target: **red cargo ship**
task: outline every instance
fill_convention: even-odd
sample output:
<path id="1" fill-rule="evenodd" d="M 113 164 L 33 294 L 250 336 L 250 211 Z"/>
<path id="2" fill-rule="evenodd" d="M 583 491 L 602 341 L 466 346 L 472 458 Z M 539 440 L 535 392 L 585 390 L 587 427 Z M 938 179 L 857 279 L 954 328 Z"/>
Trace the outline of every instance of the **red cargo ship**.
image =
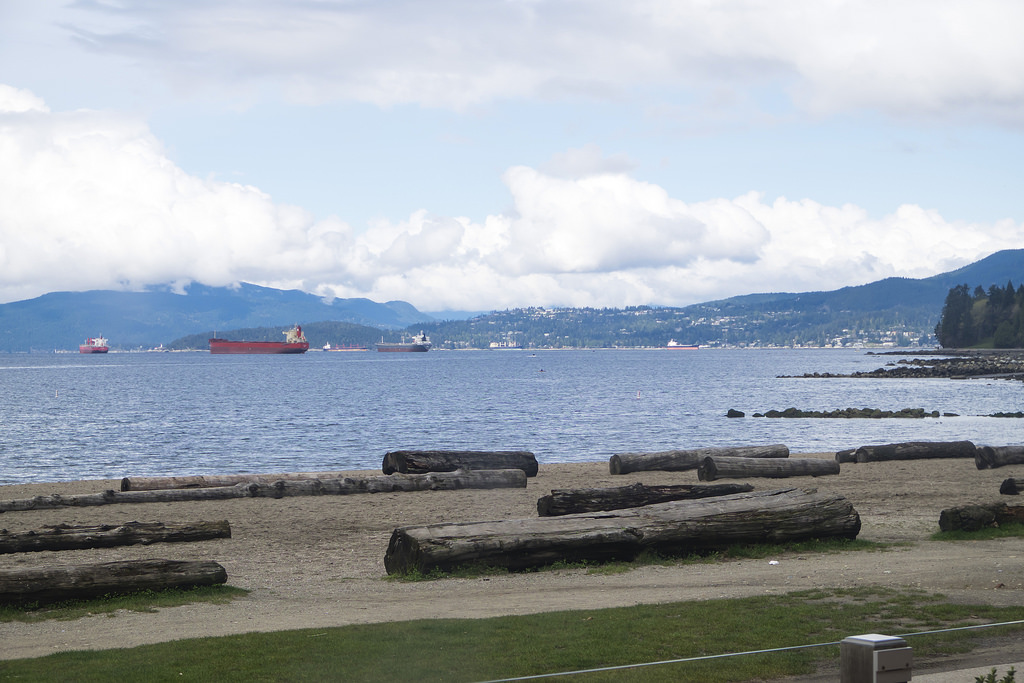
<path id="1" fill-rule="evenodd" d="M 282 342 L 252 341 L 235 341 L 217 338 L 209 338 L 210 353 L 215 354 L 299 354 L 304 353 L 309 349 L 309 344 L 303 334 L 300 326 L 296 326 L 282 333 L 286 335 L 286 340 Z"/>
<path id="2" fill-rule="evenodd" d="M 101 336 L 94 338 L 87 338 L 85 343 L 79 346 L 79 352 L 85 354 L 102 353 L 106 353 L 109 351 L 108 340 Z"/>

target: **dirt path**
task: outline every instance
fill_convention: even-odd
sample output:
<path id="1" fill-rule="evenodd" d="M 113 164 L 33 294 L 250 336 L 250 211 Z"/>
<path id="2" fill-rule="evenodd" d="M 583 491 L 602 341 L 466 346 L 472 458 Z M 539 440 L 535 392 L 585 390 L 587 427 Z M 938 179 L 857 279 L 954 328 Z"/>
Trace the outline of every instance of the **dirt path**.
<path id="1" fill-rule="evenodd" d="M 324 497 L 119 505 L 89 508 L 3 513 L 0 526 L 14 532 L 59 523 L 80 524 L 229 519 L 232 539 L 194 543 L 0 556 L 0 568 L 82 563 L 157 557 L 172 559 L 214 559 L 226 567 L 230 584 L 252 592 L 228 605 L 194 604 L 145 614 L 131 613 L 32 624 L 0 623 L 0 658 L 34 657 L 61 650 L 123 647 L 190 637 L 438 617 L 475 617 L 777 593 L 806 588 L 871 585 L 920 588 L 946 594 L 951 601 L 1008 605 L 1024 604 L 1024 543 L 1019 539 L 949 543 L 930 541 L 942 509 L 962 504 L 1017 500 L 998 494 L 999 485 L 1006 477 L 1024 477 L 1024 466 L 978 471 L 972 459 L 844 464 L 840 476 L 750 481 L 760 490 L 794 486 L 813 487 L 847 496 L 862 517 L 861 539 L 907 543 L 888 551 L 778 557 L 778 564 L 753 560 L 673 567 L 644 567 L 619 575 L 597 576 L 574 570 L 412 583 L 384 580 L 383 555 L 394 527 L 449 521 L 465 521 L 536 516 L 536 499 L 554 488 L 617 486 L 639 481 L 649 484 L 696 483 L 696 472 L 609 475 L 607 462 L 544 465 L 525 490 L 427 492 Z M 0 500 L 52 493 L 87 493 L 118 487 L 115 481 L 80 482 L 0 487 Z"/>

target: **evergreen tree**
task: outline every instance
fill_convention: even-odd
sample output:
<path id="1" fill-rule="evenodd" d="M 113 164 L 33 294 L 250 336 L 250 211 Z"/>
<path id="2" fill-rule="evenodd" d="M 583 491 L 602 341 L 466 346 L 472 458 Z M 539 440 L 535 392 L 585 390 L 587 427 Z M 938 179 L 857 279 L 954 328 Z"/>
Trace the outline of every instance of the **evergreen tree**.
<path id="1" fill-rule="evenodd" d="M 944 347 L 958 347 L 969 346 L 972 342 L 974 331 L 972 312 L 974 301 L 969 293 L 969 288 L 967 284 L 962 284 L 951 289 L 947 295 L 939 322 L 936 326 L 935 333 L 940 345 Z"/>

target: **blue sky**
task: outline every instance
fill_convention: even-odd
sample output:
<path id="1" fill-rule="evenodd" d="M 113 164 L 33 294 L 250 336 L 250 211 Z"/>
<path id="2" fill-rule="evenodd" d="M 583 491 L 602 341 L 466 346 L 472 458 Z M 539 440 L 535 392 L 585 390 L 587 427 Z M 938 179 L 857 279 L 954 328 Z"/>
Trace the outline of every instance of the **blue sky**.
<path id="1" fill-rule="evenodd" d="M 752 292 L 830 289 L 894 276 L 922 277 L 954 269 L 1001 249 L 1024 247 L 1024 42 L 1024 5 L 1009 1 L 684 1 L 456 0 L 383 2 L 250 0 L 114 1 L 5 0 L 0 6 L 0 301 L 27 299 L 49 291 L 249 282 L 334 296 L 408 301 L 424 311 L 500 309 L 517 306 L 681 305 Z"/>

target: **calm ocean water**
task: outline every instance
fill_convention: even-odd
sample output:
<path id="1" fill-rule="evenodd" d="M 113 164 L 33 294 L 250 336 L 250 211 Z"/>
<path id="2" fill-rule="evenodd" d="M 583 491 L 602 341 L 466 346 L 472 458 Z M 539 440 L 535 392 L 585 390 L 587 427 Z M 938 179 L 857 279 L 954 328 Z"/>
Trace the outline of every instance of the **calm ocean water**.
<path id="1" fill-rule="evenodd" d="M 299 356 L 212 356 L 206 353 L 149 353 L 82 356 L 75 354 L 1 356 L 0 484 L 155 475 L 250 472 L 379 469 L 384 452 L 397 449 L 519 449 L 533 451 L 541 463 L 603 461 L 618 452 L 784 443 L 796 454 L 902 441 L 967 439 L 983 445 L 1024 444 L 1024 420 L 978 416 L 1024 409 L 1024 383 L 1000 380 L 785 379 L 777 376 L 876 369 L 897 359 L 850 350 L 603 350 L 599 351 L 432 351 L 426 354 L 332 353 L 312 352 Z M 957 413 L 961 417 L 915 420 L 752 419 L 751 413 L 792 407 L 808 410 L 866 407 L 896 410 L 911 407 Z M 748 413 L 746 419 L 725 418 L 730 407 Z"/>

